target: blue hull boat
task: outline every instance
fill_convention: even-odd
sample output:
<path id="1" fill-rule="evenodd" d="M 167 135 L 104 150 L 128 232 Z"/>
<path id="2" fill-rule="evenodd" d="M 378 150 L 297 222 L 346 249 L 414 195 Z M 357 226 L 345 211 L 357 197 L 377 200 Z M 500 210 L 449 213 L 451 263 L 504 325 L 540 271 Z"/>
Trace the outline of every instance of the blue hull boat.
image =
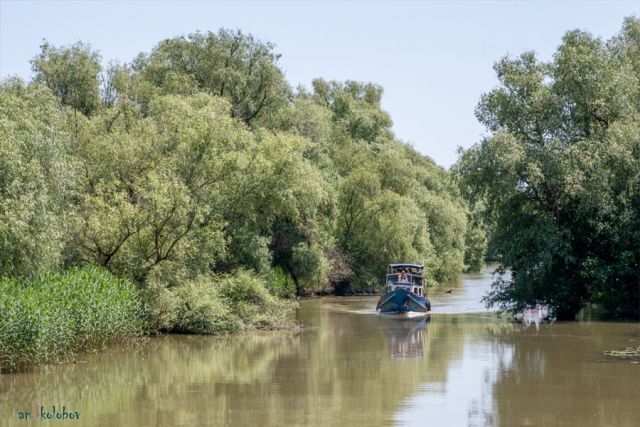
<path id="1" fill-rule="evenodd" d="M 376 309 L 382 312 L 429 312 L 431 308 L 429 300 L 404 289 L 396 289 L 387 293 L 381 297 L 377 305 Z"/>
<path id="2" fill-rule="evenodd" d="M 383 312 L 414 312 L 425 313 L 430 312 L 431 308 L 430 301 L 426 298 L 425 283 L 423 272 L 424 266 L 416 264 L 406 264 L 390 264 L 386 278 L 385 294 L 380 299 L 377 305 L 376 310 Z"/>
<path id="3" fill-rule="evenodd" d="M 375 308 L 382 313 L 394 312 L 403 313 L 409 311 L 413 311 L 421 313 L 426 313 L 431 311 L 431 304 L 428 299 L 416 295 L 404 289 L 397 289 L 383 295 Z"/>

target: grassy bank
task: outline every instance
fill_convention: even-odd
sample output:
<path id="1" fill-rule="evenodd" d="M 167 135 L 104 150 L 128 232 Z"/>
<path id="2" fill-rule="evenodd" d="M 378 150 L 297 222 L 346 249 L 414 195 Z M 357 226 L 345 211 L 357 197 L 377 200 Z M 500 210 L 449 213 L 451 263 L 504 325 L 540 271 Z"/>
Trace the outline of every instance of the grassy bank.
<path id="1" fill-rule="evenodd" d="M 107 271 L 92 267 L 72 269 L 64 272 L 53 272 L 32 280 L 21 282 L 9 278 L 0 279 L 0 293 L 3 297 L 0 303 L 0 372 L 25 371 L 36 365 L 71 360 L 79 353 L 101 350 L 110 343 L 142 336 L 142 324 L 139 315 L 142 309 L 135 286 L 130 282 L 118 279 Z"/>

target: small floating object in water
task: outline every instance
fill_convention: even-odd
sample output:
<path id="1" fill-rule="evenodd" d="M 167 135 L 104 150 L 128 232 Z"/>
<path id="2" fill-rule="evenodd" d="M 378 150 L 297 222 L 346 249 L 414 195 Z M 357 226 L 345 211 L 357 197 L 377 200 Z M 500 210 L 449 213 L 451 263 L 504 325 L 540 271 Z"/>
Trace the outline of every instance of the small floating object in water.
<path id="1" fill-rule="evenodd" d="M 444 293 L 448 293 L 451 294 L 452 293 L 452 289 L 449 290 Z"/>

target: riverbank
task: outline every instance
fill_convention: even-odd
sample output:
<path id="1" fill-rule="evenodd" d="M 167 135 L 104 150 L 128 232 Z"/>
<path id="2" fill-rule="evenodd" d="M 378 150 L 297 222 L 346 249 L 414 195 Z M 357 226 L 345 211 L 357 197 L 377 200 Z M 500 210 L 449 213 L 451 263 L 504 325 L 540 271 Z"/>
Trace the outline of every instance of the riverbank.
<path id="1" fill-rule="evenodd" d="M 144 336 L 160 332 L 205 335 L 219 335 L 251 330 L 289 329 L 296 326 L 294 315 L 298 302 L 276 297 L 269 292 L 264 279 L 243 270 L 227 275 L 203 276 L 195 280 L 186 281 L 169 289 L 150 286 L 139 288 L 129 280 L 117 278 L 106 270 L 93 267 L 84 267 L 46 274 L 36 279 L 21 281 L 9 278 L 0 279 L 0 294 L 4 296 L 0 308 L 0 373 L 27 371 L 41 365 L 56 363 L 74 362 L 78 355 L 102 351 L 113 343 L 134 344 L 142 340 Z"/>
<path id="2" fill-rule="evenodd" d="M 167 307 L 166 309 L 158 308 L 148 317 L 153 330 L 178 333 L 215 335 L 233 333 L 250 330 L 264 330 L 287 329 L 295 326 L 294 313 L 298 306 L 296 301 L 279 298 L 270 292 L 265 279 L 245 270 L 238 270 L 230 274 L 201 276 L 195 280 L 186 281 L 168 290 L 162 289 L 162 297 L 155 296 L 153 300 Z M 157 314 L 163 314 L 163 318 L 158 318 Z"/>

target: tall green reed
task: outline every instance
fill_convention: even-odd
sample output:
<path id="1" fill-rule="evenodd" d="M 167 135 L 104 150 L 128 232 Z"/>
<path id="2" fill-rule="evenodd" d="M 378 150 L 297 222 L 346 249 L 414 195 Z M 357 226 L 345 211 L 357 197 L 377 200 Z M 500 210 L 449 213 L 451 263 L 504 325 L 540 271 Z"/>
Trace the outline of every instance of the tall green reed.
<path id="1" fill-rule="evenodd" d="M 17 372 L 27 370 L 37 365 L 57 362 L 62 360 L 71 361 L 78 353 L 100 351 L 112 342 L 134 340 L 142 336 L 143 326 L 140 319 L 141 305 L 135 286 L 131 282 L 117 278 L 107 271 L 94 267 L 83 267 L 60 272 L 52 272 L 32 280 L 20 281 L 10 278 L 0 278 L 0 372 Z"/>

